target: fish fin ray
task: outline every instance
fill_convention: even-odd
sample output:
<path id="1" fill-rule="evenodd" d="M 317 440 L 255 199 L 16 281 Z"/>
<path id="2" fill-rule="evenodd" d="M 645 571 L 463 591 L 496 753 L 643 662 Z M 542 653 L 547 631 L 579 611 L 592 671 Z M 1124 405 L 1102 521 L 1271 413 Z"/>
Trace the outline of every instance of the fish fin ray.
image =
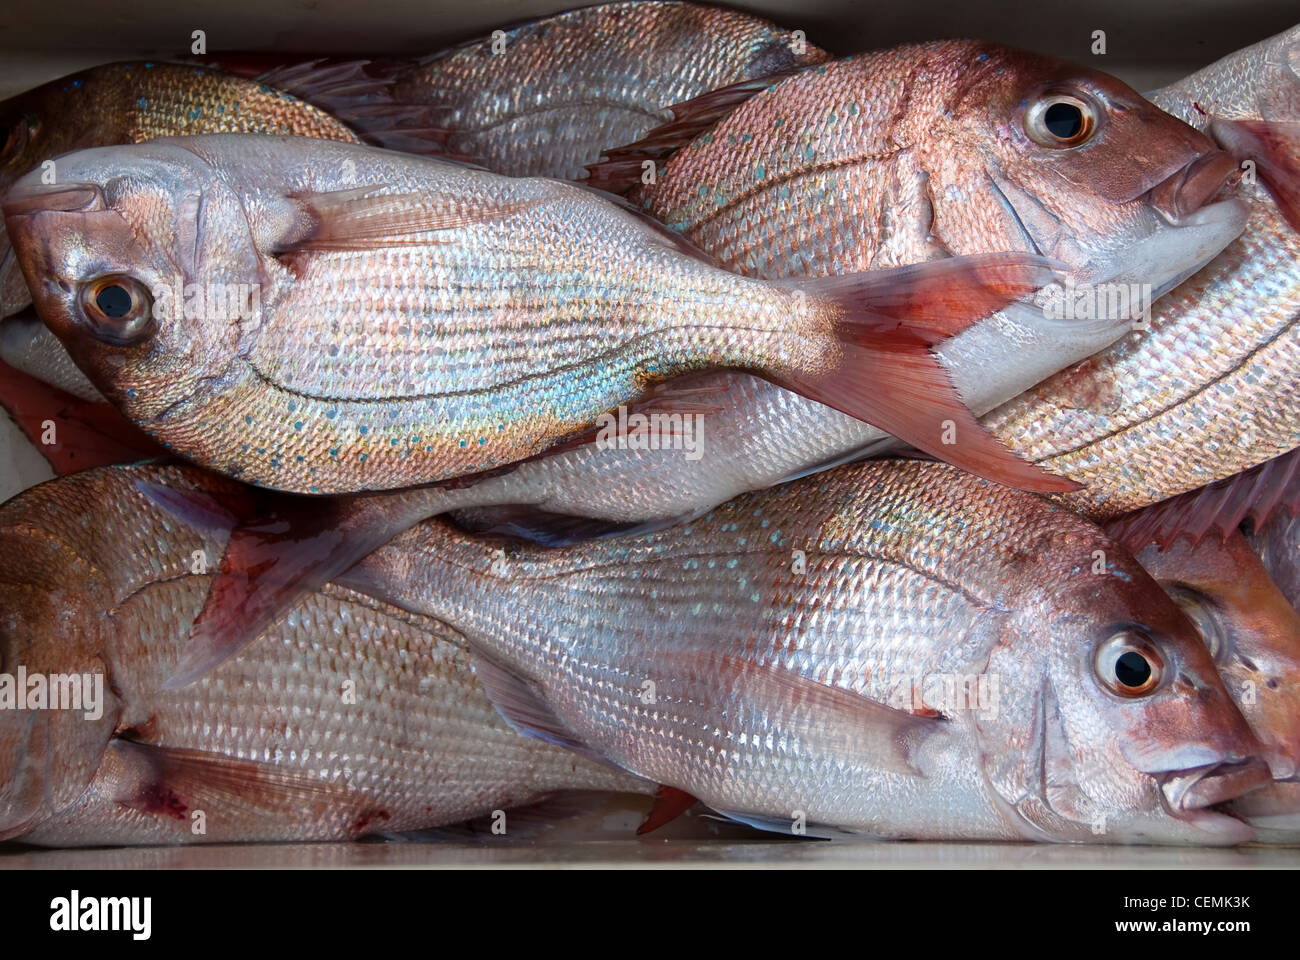
<path id="1" fill-rule="evenodd" d="M 430 193 L 383 193 L 381 185 L 369 185 L 347 190 L 296 194 L 294 198 L 308 223 L 301 235 L 277 248 L 275 254 L 281 256 L 312 250 L 351 250 L 381 248 L 405 243 L 424 244 L 437 241 L 427 235 L 506 219 L 543 201 L 531 200 L 487 206 L 472 203 L 452 204 L 446 198 Z"/>
<path id="2" fill-rule="evenodd" d="M 699 802 L 696 797 L 675 787 L 660 784 L 656 791 L 651 809 L 642 823 L 636 830 L 636 835 L 641 836 L 657 830 L 676 819 Z"/>
<path id="3" fill-rule="evenodd" d="M 1163 552 L 1181 537 L 1188 537 L 1193 548 L 1210 535 L 1224 540 L 1249 518 L 1257 531 L 1282 509 L 1294 516 L 1300 513 L 1300 448 L 1289 452 L 1243 472 L 1107 521 L 1103 526 L 1109 536 L 1121 542 L 1135 555 L 1152 542 Z"/>
<path id="4" fill-rule="evenodd" d="M 591 760 L 616 769 L 623 769 L 587 744 L 567 727 L 551 708 L 535 685 L 475 650 L 471 655 L 471 663 L 484 689 L 497 711 L 511 728 L 521 735 L 566 748 Z"/>
<path id="5" fill-rule="evenodd" d="M 164 689 L 177 689 L 192 683 L 234 656 L 307 595 L 348 570 L 362 558 L 420 520 L 437 512 L 449 502 L 444 492 L 433 486 L 410 490 L 325 501 L 265 491 L 256 493 L 256 508 L 245 507 L 231 528 L 222 560 L 175 671 L 164 684 Z"/>
<path id="6" fill-rule="evenodd" d="M 256 81 L 284 92 L 323 110 L 375 145 L 414 154 L 445 157 L 450 154 L 446 145 L 452 132 L 435 124 L 429 106 L 401 101 L 395 93 L 394 76 L 399 65 L 371 60 L 338 60 L 325 58 L 293 63 L 280 64 L 256 76 Z"/>
<path id="7" fill-rule="evenodd" d="M 682 695 L 707 703 L 717 699 L 719 681 L 725 684 L 737 718 L 750 717 L 757 723 L 774 723 L 806 741 L 811 749 L 854 760 L 875 769 L 918 777 L 922 775 L 911 759 L 918 745 L 944 725 L 944 719 L 911 714 L 850 690 L 819 682 L 778 664 L 759 664 L 748 658 L 705 648 L 671 651 L 656 655 L 652 665 L 637 666 L 644 675 L 665 677 L 658 689 L 677 688 Z"/>
<path id="8" fill-rule="evenodd" d="M 325 782 L 275 765 L 198 750 L 163 746 L 117 737 L 107 747 L 116 753 L 118 776 L 114 786 L 114 799 L 124 807 L 185 820 L 196 810 L 220 811 L 228 817 L 238 811 L 278 814 L 302 813 L 304 808 L 333 806 L 343 799 L 359 797 L 351 788 Z"/>
<path id="9" fill-rule="evenodd" d="M 0 403 L 11 419 L 48 463 L 53 471 L 60 476 L 96 467 L 117 465 L 171 457 L 170 453 L 124 417 L 110 403 L 84 400 L 46 383 L 0 361 Z M 53 423 L 55 443 L 43 443 L 46 425 Z"/>
<path id="10" fill-rule="evenodd" d="M 809 372 L 798 370 L 769 378 L 777 384 L 871 424 L 925 452 L 985 478 L 1032 492 L 1068 492 L 1080 486 L 1019 457 L 986 430 L 962 401 L 949 374 L 930 346 L 973 324 L 1043 278 L 1046 260 L 1016 255 L 937 261 L 901 269 L 898 290 L 888 291 L 894 271 L 804 281 L 801 287 L 811 295 L 831 300 L 842 311 L 834 332 L 843 351 L 835 367 Z M 956 305 L 963 303 L 974 305 L 967 311 Z M 1019 270 L 1022 283 L 1013 279 Z"/>
<path id="11" fill-rule="evenodd" d="M 613 193 L 624 193 L 641 182 L 643 161 L 650 160 L 660 164 L 754 97 L 807 68 L 798 68 L 766 76 L 742 81 L 709 92 L 667 108 L 671 118 L 635 142 L 606 150 L 598 162 L 587 165 L 588 176 L 584 183 Z"/>
<path id="12" fill-rule="evenodd" d="M 793 831 L 794 819 L 713 808 L 719 816 L 728 820 L 745 825 L 762 832 L 807 839 L 826 840 L 845 838 L 860 839 L 862 835 L 824 824 L 805 824 L 803 833 L 797 834 Z"/>

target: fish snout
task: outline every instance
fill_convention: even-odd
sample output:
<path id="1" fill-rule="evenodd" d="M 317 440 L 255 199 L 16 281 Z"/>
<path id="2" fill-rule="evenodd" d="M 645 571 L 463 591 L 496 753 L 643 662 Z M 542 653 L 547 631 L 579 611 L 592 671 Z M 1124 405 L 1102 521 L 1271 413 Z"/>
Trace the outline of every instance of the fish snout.
<path id="1" fill-rule="evenodd" d="M 48 212 L 94 212 L 108 209 L 104 192 L 98 184 L 80 183 L 51 185 L 22 181 L 14 186 L 5 197 L 2 206 L 6 220 Z"/>
<path id="2" fill-rule="evenodd" d="M 1178 223 L 1205 206 L 1239 170 L 1236 159 L 1225 150 L 1211 150 L 1198 157 L 1151 190 L 1150 197 L 1152 206 L 1171 223 Z"/>
<path id="3" fill-rule="evenodd" d="M 1242 760 L 1230 760 L 1184 770 L 1170 771 L 1159 777 L 1160 788 L 1168 807 L 1175 812 L 1188 812 L 1234 799 L 1248 792 L 1272 784 L 1273 776 L 1267 763 L 1257 756 Z"/>

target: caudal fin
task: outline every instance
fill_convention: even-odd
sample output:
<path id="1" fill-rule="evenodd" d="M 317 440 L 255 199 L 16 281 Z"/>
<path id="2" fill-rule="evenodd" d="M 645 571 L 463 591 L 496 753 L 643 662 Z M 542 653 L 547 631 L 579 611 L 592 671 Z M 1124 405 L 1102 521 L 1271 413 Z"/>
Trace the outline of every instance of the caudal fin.
<path id="1" fill-rule="evenodd" d="M 1023 254 L 1001 254 L 939 261 L 893 270 L 789 283 L 808 294 L 809 299 L 833 303 L 839 310 L 835 333 L 842 349 L 836 365 L 772 378 L 779 384 L 875 426 L 922 451 L 988 479 L 1033 492 L 1067 492 L 1079 486 L 1018 457 L 982 427 L 958 395 L 948 373 L 930 347 L 1045 285 L 1052 277 L 1049 261 Z"/>
<path id="2" fill-rule="evenodd" d="M 177 668 L 164 685 L 168 690 L 187 686 L 239 652 L 303 598 L 418 521 L 455 503 L 446 489 L 431 487 L 390 493 L 330 500 L 251 490 L 256 502 L 230 511 L 235 518 L 223 558 Z M 154 500 L 184 521 L 195 523 L 189 512 L 165 497 Z"/>

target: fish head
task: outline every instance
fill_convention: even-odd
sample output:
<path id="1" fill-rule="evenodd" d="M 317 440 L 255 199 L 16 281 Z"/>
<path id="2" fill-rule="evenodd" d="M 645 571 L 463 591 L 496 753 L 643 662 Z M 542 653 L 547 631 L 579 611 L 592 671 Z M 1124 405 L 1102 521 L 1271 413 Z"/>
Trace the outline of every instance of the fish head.
<path id="1" fill-rule="evenodd" d="M 1106 74 L 1037 55 L 984 44 L 959 44 L 958 65 L 950 70 L 949 92 L 925 131 L 913 134 L 936 147 L 934 157 L 925 160 L 938 235 L 956 238 L 954 253 L 974 253 L 1000 242 L 998 248 L 1037 251 L 1064 264 L 1076 282 L 1112 281 L 1113 262 L 1139 243 L 1147 249 L 1127 271 L 1126 281 L 1149 284 L 1157 297 L 1197 270 L 1241 232 L 1246 212 L 1230 198 L 1226 208 L 1214 201 L 1237 170 L 1237 162 L 1203 133 L 1161 111 L 1122 82 Z M 977 209 L 983 226 L 960 226 Z"/>
<path id="2" fill-rule="evenodd" d="M 0 103 L 0 199 L 20 177 L 53 161 L 57 156 L 74 150 L 137 140 L 136 105 L 139 92 L 131 77 L 143 73 L 144 64 L 107 64 L 55 80 Z M 31 304 L 21 272 L 8 241 L 0 230 L 0 316 L 13 315 Z M 45 167 L 48 176 L 57 176 L 57 167 Z"/>
<path id="3" fill-rule="evenodd" d="M 1209 536 L 1194 545 L 1188 537 L 1180 538 L 1163 551 L 1153 544 L 1141 551 L 1137 558 L 1193 621 L 1228 691 L 1261 742 L 1274 779 L 1289 780 L 1300 774 L 1300 616 L 1273 583 L 1262 563 L 1240 532 L 1224 539 Z"/>
<path id="4" fill-rule="evenodd" d="M 176 141 L 160 140 L 138 145 L 96 148 L 58 157 L 56 182 L 48 183 L 38 170 L 23 177 L 10 189 L 4 204 L 6 227 L 39 315 L 94 385 L 128 417 L 145 427 L 170 414 L 183 415 L 180 406 L 230 377 L 246 338 L 260 320 L 261 263 L 239 195 L 202 158 Z"/>
<path id="5" fill-rule="evenodd" d="M 104 630 L 113 626 L 103 605 L 102 581 L 76 544 L 64 536 L 40 511 L 30 511 L 19 498 L 0 510 L 0 683 L 9 688 L 0 692 L 0 796 L 0 840 L 18 836 L 77 799 L 90 781 L 117 723 L 119 711 L 104 653 Z M 56 683 L 65 694 L 77 682 L 85 682 L 77 696 L 98 690 L 93 710 L 88 700 L 80 700 L 81 709 L 53 708 L 52 692 Z M 42 684 L 47 700 L 36 701 L 34 684 Z"/>
<path id="6" fill-rule="evenodd" d="M 1064 541 L 1026 561 L 1038 583 L 1053 584 L 1040 599 L 1020 606 L 1007 621 L 989 662 L 989 675 L 1001 678 L 1000 710 L 975 716 L 987 758 L 986 777 L 1029 837 L 1100 841 L 1111 835 L 1154 842 L 1236 843 L 1250 838 L 1250 829 L 1238 819 L 1210 808 L 1272 781 L 1261 745 L 1224 686 L 1210 654 L 1190 619 L 1121 547 L 1098 535 L 1087 551 L 1063 549 Z M 1086 534 L 1065 534 L 1078 543 Z"/>

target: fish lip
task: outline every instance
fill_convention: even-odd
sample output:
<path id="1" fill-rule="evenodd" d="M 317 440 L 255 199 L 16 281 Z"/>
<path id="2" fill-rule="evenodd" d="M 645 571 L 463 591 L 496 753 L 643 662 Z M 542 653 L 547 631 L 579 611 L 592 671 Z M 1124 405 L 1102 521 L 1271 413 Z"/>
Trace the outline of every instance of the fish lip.
<path id="1" fill-rule="evenodd" d="M 1203 153 L 1152 189 L 1149 194 L 1152 207 L 1171 224 L 1178 225 L 1207 204 L 1238 170 L 1237 160 L 1229 153 L 1218 149 Z"/>
<path id="2" fill-rule="evenodd" d="M 1236 813 L 1229 810 L 1215 807 L 1211 808 L 1197 808 L 1179 815 L 1178 818 L 1206 834 L 1218 844 L 1235 845 L 1252 841 L 1256 839 L 1255 831 L 1252 825 Z"/>
<path id="3" fill-rule="evenodd" d="M 1163 801 L 1172 815 L 1186 819 L 1187 814 L 1240 797 L 1244 794 L 1274 782 L 1268 766 L 1260 757 L 1252 757 L 1242 760 L 1226 760 L 1187 769 L 1167 771 L 1157 777 Z"/>
<path id="4" fill-rule="evenodd" d="M 91 182 L 53 185 L 27 185 L 11 190 L 2 205 L 5 218 L 27 216 L 47 212 L 93 212 L 107 209 L 107 203 L 101 187 Z"/>

